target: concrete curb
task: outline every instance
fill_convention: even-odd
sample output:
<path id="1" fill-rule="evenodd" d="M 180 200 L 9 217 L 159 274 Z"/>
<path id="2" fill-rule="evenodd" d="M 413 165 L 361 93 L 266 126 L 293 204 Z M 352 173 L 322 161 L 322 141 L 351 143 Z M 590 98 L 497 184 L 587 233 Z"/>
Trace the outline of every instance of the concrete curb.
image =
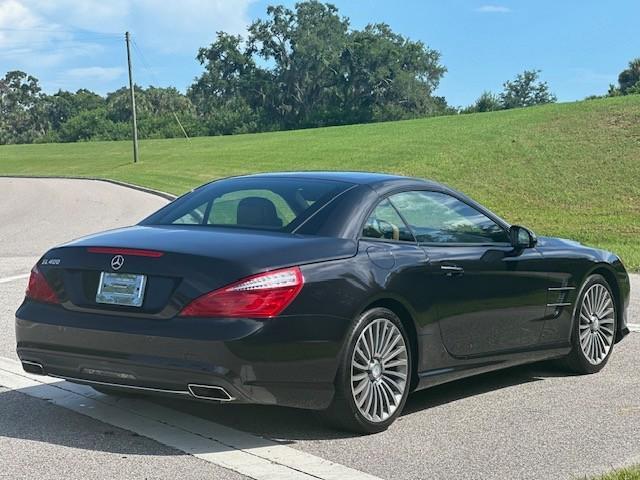
<path id="1" fill-rule="evenodd" d="M 96 181 L 108 183 L 136 190 L 158 196 L 171 201 L 175 200 L 178 196 L 165 192 L 117 180 L 101 178 L 76 176 L 32 175 L 0 175 L 0 178 L 12 178 L 51 179 L 60 179 L 83 180 Z"/>

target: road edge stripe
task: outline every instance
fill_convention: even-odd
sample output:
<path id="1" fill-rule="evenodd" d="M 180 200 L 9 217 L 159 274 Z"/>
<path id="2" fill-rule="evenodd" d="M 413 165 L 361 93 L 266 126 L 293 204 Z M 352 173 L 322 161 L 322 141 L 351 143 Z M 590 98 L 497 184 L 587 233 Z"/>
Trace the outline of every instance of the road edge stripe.
<path id="1" fill-rule="evenodd" d="M 89 387 L 47 377 L 34 376 L 23 371 L 18 361 L 0 357 L 0 385 L 36 398 L 44 399 L 56 405 L 109 424 L 131 431 L 209 462 L 257 480 L 271 480 L 275 478 L 285 480 L 341 480 L 347 478 L 357 480 L 380 480 L 376 477 L 365 473 L 263 438 L 140 399 L 120 399 L 98 393 Z"/>
<path id="2" fill-rule="evenodd" d="M 176 195 L 144 186 L 107 178 L 75 176 L 53 175 L 0 175 L 0 178 L 19 179 L 51 179 L 74 180 L 82 180 L 103 182 L 132 189 L 142 192 L 158 196 L 167 200 L 172 201 L 176 199 Z"/>
<path id="3" fill-rule="evenodd" d="M 31 273 L 24 273 L 26 274 L 21 274 L 0 278 L 0 284 L 9 283 L 15 281 L 24 279 L 29 278 L 30 274 Z"/>

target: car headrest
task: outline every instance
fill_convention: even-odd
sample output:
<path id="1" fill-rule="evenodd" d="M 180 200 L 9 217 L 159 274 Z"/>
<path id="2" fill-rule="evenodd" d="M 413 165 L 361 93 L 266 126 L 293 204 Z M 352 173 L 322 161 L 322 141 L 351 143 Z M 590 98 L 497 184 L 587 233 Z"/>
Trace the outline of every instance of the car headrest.
<path id="1" fill-rule="evenodd" d="M 278 217 L 275 205 L 270 200 L 260 197 L 248 197 L 243 199 L 238 203 L 237 214 L 237 224 L 243 226 L 269 227 L 276 228 L 282 227 L 283 221 Z"/>

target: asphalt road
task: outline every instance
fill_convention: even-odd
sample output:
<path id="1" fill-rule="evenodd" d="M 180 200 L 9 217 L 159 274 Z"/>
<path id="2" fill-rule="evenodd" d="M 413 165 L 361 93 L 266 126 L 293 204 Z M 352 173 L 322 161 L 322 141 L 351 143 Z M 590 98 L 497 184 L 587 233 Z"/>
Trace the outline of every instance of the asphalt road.
<path id="1" fill-rule="evenodd" d="M 91 232 L 133 223 L 165 203 L 165 199 L 101 182 L 69 180 L 0 179 L 0 375 L 0 427 L 0 478 L 247 478 L 231 469 L 259 478 L 355 478 L 361 472 L 381 478 L 398 479 L 433 478 L 573 478 L 640 461 L 640 333 L 633 333 L 615 348 L 610 364 L 597 376 L 571 376 L 546 363 L 510 369 L 445 385 L 411 395 L 403 416 L 385 433 L 357 438 L 327 429 L 309 412 L 271 407 L 222 405 L 172 401 L 120 401 L 59 382 L 47 386 L 9 371 L 14 352 L 13 314 L 22 299 L 28 271 L 40 255 L 51 245 Z M 633 276 L 632 322 L 640 323 L 640 277 Z M 274 468 L 287 468 L 283 475 L 276 474 Z M 268 465 L 253 464 L 266 458 Z"/>

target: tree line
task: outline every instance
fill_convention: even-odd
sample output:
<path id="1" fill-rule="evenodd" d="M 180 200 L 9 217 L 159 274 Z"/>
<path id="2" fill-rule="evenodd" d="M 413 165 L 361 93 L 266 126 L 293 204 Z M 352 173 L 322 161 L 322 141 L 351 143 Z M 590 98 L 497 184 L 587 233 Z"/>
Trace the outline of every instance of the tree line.
<path id="1" fill-rule="evenodd" d="M 277 6 L 268 6 L 266 18 L 253 21 L 245 37 L 219 32 L 213 44 L 198 50 L 197 58 L 204 71 L 184 94 L 173 88 L 135 87 L 140 138 L 166 138 L 183 136 L 182 126 L 190 136 L 237 134 L 395 120 L 523 107 L 557 101 L 547 83 L 540 80 L 538 70 L 527 70 L 506 83 L 501 93 L 484 92 L 472 106 L 462 109 L 451 107 L 444 98 L 434 93 L 446 71 L 439 52 L 394 32 L 385 24 L 371 24 L 360 30 L 354 29 L 334 5 L 308 0 L 296 4 L 293 9 Z M 129 139 L 131 134 L 131 112 L 128 89 L 122 88 L 103 96 L 85 89 L 72 92 L 61 90 L 51 96 L 42 92 L 38 79 L 21 71 L 10 71 L 0 81 L 0 144 Z M 610 88 L 609 95 L 622 95 L 640 92 L 640 63 L 639 59 L 630 63 L 629 68 L 620 74 L 619 86 Z"/>
<path id="2" fill-rule="evenodd" d="M 10 71 L 0 81 L 0 144 L 28 143 L 69 142 L 96 140 L 121 140 L 131 138 L 131 118 L 130 95 L 128 88 L 122 88 L 108 94 L 104 97 L 85 89 L 74 92 L 60 91 L 52 95 L 43 94 L 36 78 L 19 71 Z M 136 86 L 136 95 L 139 132 L 142 138 L 169 138 L 183 135 L 173 113 L 186 123 L 185 127 L 195 131 L 195 110 L 190 100 L 174 88 L 163 88 L 151 87 L 144 89 Z"/>

